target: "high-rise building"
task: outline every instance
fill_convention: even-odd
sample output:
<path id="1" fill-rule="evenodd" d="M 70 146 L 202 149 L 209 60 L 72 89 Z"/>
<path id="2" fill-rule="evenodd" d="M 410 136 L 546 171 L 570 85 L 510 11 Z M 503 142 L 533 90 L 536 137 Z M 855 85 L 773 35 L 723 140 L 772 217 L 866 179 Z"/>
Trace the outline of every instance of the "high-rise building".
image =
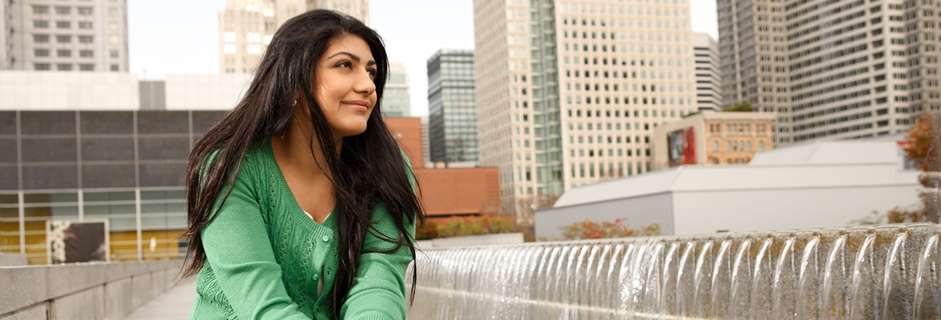
<path id="1" fill-rule="evenodd" d="M 721 80 L 719 70 L 719 64 L 718 45 L 712 37 L 704 33 L 693 33 L 693 41 L 696 71 L 696 105 L 699 111 L 706 111 L 708 110 L 717 111 L 721 109 L 722 96 L 721 91 Z"/>
<path id="2" fill-rule="evenodd" d="M 388 78 L 385 85 L 381 103 L 382 115 L 385 117 L 409 117 L 411 113 L 410 110 L 410 100 L 408 78 L 404 65 L 399 62 L 390 62 Z"/>
<path id="3" fill-rule="evenodd" d="M 2 30 L 0 37 L 0 70 L 72 71 L 97 72 L 127 72 L 129 68 L 128 58 L 127 5 L 126 0 L 117 0 L 59 1 L 26 0 L 22 1 L 4 1 L 0 6 L 0 26 Z"/>
<path id="4" fill-rule="evenodd" d="M 567 188 L 649 171 L 651 160 L 649 136 L 656 125 L 678 119 L 696 109 L 694 67 L 688 1 L 618 1 L 589 2 L 570 0 L 505 1 L 477 0 L 474 4 L 475 32 L 475 62 L 481 165 L 500 167 L 501 196 L 504 210 L 512 210 L 524 218 L 535 209 L 548 205 Z"/>
<path id="5" fill-rule="evenodd" d="M 941 34 L 941 16 L 937 15 L 938 1 L 780 1 L 718 0 L 718 11 L 724 104 L 748 101 L 759 111 L 776 113 L 776 141 L 780 145 L 819 139 L 850 139 L 886 135 L 905 131 L 920 111 L 941 111 L 941 90 L 938 73 L 940 54 L 937 41 Z"/>
<path id="6" fill-rule="evenodd" d="M 283 22 L 301 13 L 316 9 L 327 9 L 339 11 L 358 19 L 368 25 L 369 21 L 368 0 L 348 0 L 342 1 L 328 0 L 228 0 L 226 9 L 219 13 L 220 73 L 249 73 L 253 72 L 272 37 Z"/>
<path id="7" fill-rule="evenodd" d="M 369 16 L 369 0 L 307 0 L 308 4 L 308 10 L 319 9 L 327 9 L 339 11 L 351 16 L 361 21 L 368 26 L 370 25 Z"/>
<path id="8" fill-rule="evenodd" d="M 448 163 L 461 162 L 467 162 L 478 163 L 477 111 L 475 97 L 474 54 L 472 50 L 443 50 L 438 51 L 428 60 L 427 67 L 428 77 L 429 131 L 431 161 Z"/>

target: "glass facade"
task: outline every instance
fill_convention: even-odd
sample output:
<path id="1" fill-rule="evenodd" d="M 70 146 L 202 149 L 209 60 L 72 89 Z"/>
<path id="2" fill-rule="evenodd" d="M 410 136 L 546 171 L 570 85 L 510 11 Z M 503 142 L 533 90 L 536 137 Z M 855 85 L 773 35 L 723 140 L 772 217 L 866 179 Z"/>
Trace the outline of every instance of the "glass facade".
<path id="1" fill-rule="evenodd" d="M 225 111 L 1 111 L 0 116 L 0 252 L 26 254 L 30 264 L 47 264 L 46 225 L 47 221 L 108 221 L 110 260 L 156 260 L 184 257 L 186 243 L 180 237 L 187 225 L 184 180 L 187 157 L 194 142 L 223 115 Z"/>
<path id="2" fill-rule="evenodd" d="M 427 68 L 429 80 L 428 100 L 429 104 L 429 150 L 432 162 L 470 162 L 478 164 L 477 111 L 475 97 L 474 51 L 464 50 L 441 50 L 429 59 Z"/>

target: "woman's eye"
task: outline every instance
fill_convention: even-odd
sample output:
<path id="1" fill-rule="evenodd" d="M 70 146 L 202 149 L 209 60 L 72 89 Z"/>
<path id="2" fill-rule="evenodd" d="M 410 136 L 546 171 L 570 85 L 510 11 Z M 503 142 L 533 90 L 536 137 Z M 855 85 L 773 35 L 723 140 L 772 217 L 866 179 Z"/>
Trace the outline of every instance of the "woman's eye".
<path id="1" fill-rule="evenodd" d="M 343 62 L 341 62 L 336 66 L 346 68 L 351 68 L 351 64 L 349 62 L 345 61 Z"/>
<path id="2" fill-rule="evenodd" d="M 368 69 L 367 72 L 371 77 L 375 77 L 377 73 L 377 70 L 373 69 Z"/>

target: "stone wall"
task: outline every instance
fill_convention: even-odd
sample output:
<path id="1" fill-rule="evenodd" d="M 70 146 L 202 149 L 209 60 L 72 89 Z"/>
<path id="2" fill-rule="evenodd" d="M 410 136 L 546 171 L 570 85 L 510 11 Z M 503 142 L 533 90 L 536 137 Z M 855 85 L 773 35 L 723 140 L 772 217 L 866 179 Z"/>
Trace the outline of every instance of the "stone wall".
<path id="1" fill-rule="evenodd" d="M 178 281 L 182 263 L 180 259 L 166 261 L 138 262 L 96 263 L 47 266 L 9 267 L 0 267 L 0 311 L 0 320 L 41 319 L 121 319 L 151 299 L 167 291 Z"/>

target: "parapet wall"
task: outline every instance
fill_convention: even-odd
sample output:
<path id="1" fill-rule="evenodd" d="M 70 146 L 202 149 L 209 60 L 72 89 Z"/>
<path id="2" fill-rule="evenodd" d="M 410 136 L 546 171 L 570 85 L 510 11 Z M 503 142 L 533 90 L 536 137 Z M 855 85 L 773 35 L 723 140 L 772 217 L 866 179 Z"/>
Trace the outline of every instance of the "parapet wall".
<path id="1" fill-rule="evenodd" d="M 417 258 L 417 281 L 415 303 L 409 308 L 408 318 L 425 319 L 799 319 L 941 319 L 941 247 L 937 225 L 895 226 L 865 228 L 712 235 L 706 236 L 638 238 L 425 249 Z"/>
<path id="2" fill-rule="evenodd" d="M 169 260 L 167 261 L 99 263 L 46 266 L 0 267 L 0 320 L 41 319 L 122 319 L 134 310 L 153 298 L 167 291 L 177 281 L 183 260 Z"/>

